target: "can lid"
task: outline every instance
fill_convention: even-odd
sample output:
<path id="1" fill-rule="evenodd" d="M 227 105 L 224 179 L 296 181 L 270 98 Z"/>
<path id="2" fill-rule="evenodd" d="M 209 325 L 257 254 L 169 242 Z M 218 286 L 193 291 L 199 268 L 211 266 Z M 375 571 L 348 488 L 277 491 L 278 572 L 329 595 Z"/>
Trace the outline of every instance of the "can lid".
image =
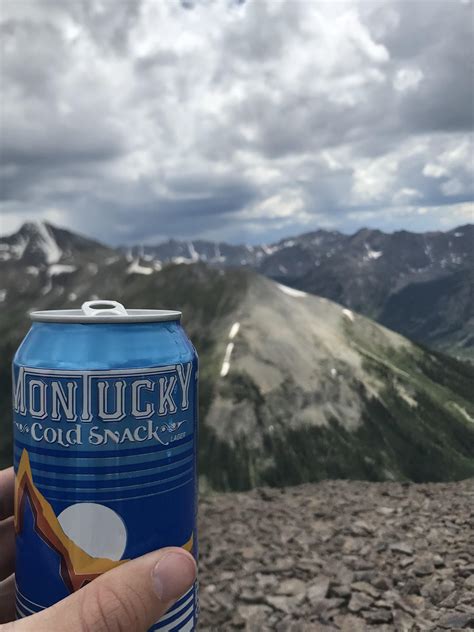
<path id="1" fill-rule="evenodd" d="M 32 321 L 47 322 L 72 323 L 122 323 L 145 322 L 158 322 L 165 321 L 180 320 L 181 316 L 181 311 L 144 309 L 126 309 L 120 302 L 109 300 L 98 300 L 84 302 L 81 309 L 33 311 L 29 314 Z"/>

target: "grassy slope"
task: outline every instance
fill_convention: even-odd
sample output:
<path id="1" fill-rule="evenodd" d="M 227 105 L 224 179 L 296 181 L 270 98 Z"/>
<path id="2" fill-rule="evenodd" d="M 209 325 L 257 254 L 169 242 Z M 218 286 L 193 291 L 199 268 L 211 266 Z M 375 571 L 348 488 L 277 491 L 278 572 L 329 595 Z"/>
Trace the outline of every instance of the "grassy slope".
<path id="1" fill-rule="evenodd" d="M 263 451 L 251 450 L 242 436 L 233 448 L 220 440 L 210 431 L 206 432 L 204 451 L 214 457 L 201 468 L 212 488 L 245 490 L 260 484 L 280 486 L 330 478 L 366 479 L 376 481 L 391 479 L 410 480 L 418 482 L 456 480 L 474 476 L 474 404 L 471 392 L 474 379 L 474 367 L 416 346 L 401 350 L 378 347 L 366 339 L 357 339 L 349 323 L 346 327 L 348 344 L 358 349 L 364 359 L 364 368 L 378 381 L 385 384 L 377 399 L 369 397 L 363 384 L 355 385 L 364 401 L 363 422 L 355 432 L 348 432 L 335 417 L 328 426 L 285 429 L 285 420 L 275 418 L 276 432 L 268 432 L 264 419 L 266 405 L 254 383 L 244 373 L 229 375 L 226 391 L 236 403 L 243 397 L 251 397 L 256 416 L 265 434 Z M 285 388 L 295 391 L 296 385 L 287 384 Z"/>

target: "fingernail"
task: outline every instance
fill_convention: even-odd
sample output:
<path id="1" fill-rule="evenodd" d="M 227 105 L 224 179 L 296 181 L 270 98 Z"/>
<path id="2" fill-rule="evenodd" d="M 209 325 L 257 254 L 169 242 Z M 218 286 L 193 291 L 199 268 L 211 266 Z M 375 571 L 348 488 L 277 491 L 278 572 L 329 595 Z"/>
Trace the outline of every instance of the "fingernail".
<path id="1" fill-rule="evenodd" d="M 184 552 L 168 552 L 157 563 L 152 572 L 152 581 L 154 590 L 161 601 L 166 602 L 175 600 L 182 596 L 192 585 L 196 576 L 196 566 L 192 557 Z"/>

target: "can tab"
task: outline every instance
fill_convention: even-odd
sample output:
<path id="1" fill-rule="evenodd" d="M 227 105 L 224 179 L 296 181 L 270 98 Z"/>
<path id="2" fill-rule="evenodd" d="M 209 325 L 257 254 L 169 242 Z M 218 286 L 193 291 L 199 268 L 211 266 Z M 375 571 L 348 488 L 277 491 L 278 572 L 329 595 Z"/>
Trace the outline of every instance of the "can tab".
<path id="1" fill-rule="evenodd" d="M 91 300 L 83 303 L 81 308 L 86 316 L 95 316 L 99 317 L 103 315 L 107 316 L 112 315 L 127 316 L 128 314 L 124 306 L 120 302 L 109 300 Z"/>

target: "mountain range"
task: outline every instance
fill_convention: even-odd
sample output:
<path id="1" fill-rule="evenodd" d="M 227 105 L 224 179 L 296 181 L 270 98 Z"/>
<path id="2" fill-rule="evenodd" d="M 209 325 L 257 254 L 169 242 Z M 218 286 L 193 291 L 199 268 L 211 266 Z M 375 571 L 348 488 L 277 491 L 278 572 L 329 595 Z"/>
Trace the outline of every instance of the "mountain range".
<path id="1" fill-rule="evenodd" d="M 207 262 L 218 265 L 251 267 L 262 274 L 287 285 L 328 298 L 372 318 L 409 337 L 439 350 L 467 359 L 474 359 L 474 225 L 466 225 L 447 232 L 431 232 L 419 234 L 402 231 L 389 234 L 376 230 L 363 229 L 351 236 L 334 231 L 318 230 L 265 246 L 234 246 L 201 241 L 189 242 L 170 241 L 154 246 L 137 246 L 126 251 L 129 258 L 134 257 L 149 264 Z"/>
<path id="2" fill-rule="evenodd" d="M 411 233 L 403 230 L 390 234 L 364 228 L 353 235 L 321 230 L 282 240 L 275 244 L 257 246 L 233 245 L 199 240 L 185 241 L 170 240 L 157 245 L 144 245 L 115 249 L 45 223 L 27 223 L 14 235 L 0 238 L 0 264 L 17 261 L 29 267 L 31 276 L 38 267 L 38 274 L 51 277 L 68 272 L 86 262 L 90 263 L 89 272 L 94 275 L 94 264 L 114 263 L 119 260 L 128 261 L 127 272 L 147 275 L 169 264 L 192 264 L 200 262 L 219 267 L 247 267 L 286 285 L 330 299 L 371 318 L 416 341 L 459 358 L 474 361 L 474 225 L 468 224 L 446 232 Z M 0 298 L 6 288 L 0 289 Z M 53 286 L 48 282 L 45 289 Z"/>
<path id="3" fill-rule="evenodd" d="M 314 233 L 272 246 L 247 247 L 171 242 L 156 248 L 114 249 L 51 225 L 28 223 L 12 236 L 0 239 L 0 413 L 2 437 L 9 437 L 10 413 L 10 361 L 28 326 L 29 309 L 72 308 L 91 298 L 114 298 L 129 307 L 161 307 L 182 309 L 185 326 L 201 357 L 201 482 L 217 489 L 246 489 L 260 484 L 283 485 L 330 478 L 389 479 L 424 481 L 456 479 L 474 475 L 474 402 L 472 394 L 474 367 L 414 343 L 359 313 L 362 298 L 367 292 L 368 312 L 385 311 L 392 300 L 391 318 L 400 319 L 403 313 L 394 297 L 403 294 L 415 322 L 425 305 L 421 296 L 446 306 L 446 320 L 459 308 L 459 297 L 464 296 L 467 308 L 472 304 L 469 290 L 471 225 L 451 232 L 418 236 L 401 237 L 398 259 L 392 237 L 372 231 L 349 237 L 336 233 Z M 348 298 L 340 303 L 305 291 L 316 269 L 326 269 L 332 256 L 340 269 L 339 291 Z M 437 344 L 451 336 L 459 342 L 459 348 L 469 352 L 469 320 L 454 327 L 434 322 Z M 370 266 L 385 257 L 386 279 L 400 279 L 397 291 L 382 293 L 382 274 Z M 415 269 L 414 244 L 424 243 L 431 263 L 425 267 L 421 257 Z M 8 462 L 11 448 L 10 441 L 2 441 L 0 458 Z M 316 239 L 320 239 L 319 267 L 304 260 L 316 256 Z M 456 287 L 448 279 L 458 278 Z M 440 308 L 438 318 L 445 318 Z"/>

